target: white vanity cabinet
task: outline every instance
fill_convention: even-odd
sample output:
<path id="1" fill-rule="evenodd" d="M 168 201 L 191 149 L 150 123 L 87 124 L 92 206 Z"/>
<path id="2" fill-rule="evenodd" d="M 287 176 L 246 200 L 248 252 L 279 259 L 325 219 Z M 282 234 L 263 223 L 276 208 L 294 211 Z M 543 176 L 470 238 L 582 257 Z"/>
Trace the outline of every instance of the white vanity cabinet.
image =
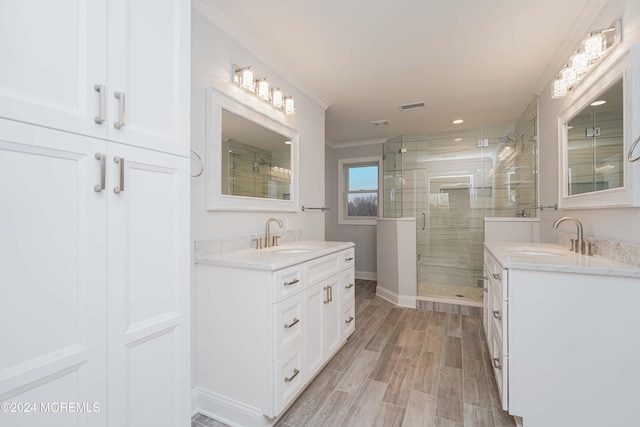
<path id="1" fill-rule="evenodd" d="M 484 266 L 487 285 L 486 289 L 484 309 L 484 326 L 492 367 L 500 396 L 502 408 L 508 410 L 508 365 L 509 361 L 507 340 L 508 320 L 507 314 L 508 308 L 508 302 L 505 283 L 508 283 L 508 271 L 502 267 L 489 251 L 485 250 L 485 262 Z"/>
<path id="2" fill-rule="evenodd" d="M 556 245 L 526 244 L 526 250 L 519 249 L 516 243 L 487 242 L 485 253 L 485 274 L 488 278 L 489 316 L 485 317 L 489 351 L 503 407 L 512 415 L 521 417 L 525 427 L 578 425 L 587 427 L 604 425 L 635 426 L 640 418 L 640 409 L 637 404 L 637 385 L 640 380 L 640 367 L 637 363 L 637 354 L 640 349 L 637 332 L 640 327 L 640 316 L 636 315 L 640 291 L 640 269 L 598 257 L 588 257 L 573 253 Z"/>
<path id="3" fill-rule="evenodd" d="M 306 254 L 288 255 L 278 252 L 280 247 L 270 249 L 238 251 L 237 258 L 232 254 L 198 260 L 197 276 L 198 326 L 197 330 L 198 352 L 198 385 L 193 391 L 194 411 L 232 425 L 255 426 L 270 426 L 339 349 L 354 329 L 343 328 L 345 311 L 355 301 L 352 296 L 354 271 L 353 244 L 337 242 L 317 242 L 321 247 Z M 347 324 L 352 325 L 355 321 L 352 317 Z"/>
<path id="4" fill-rule="evenodd" d="M 10 2 L 0 15 L 0 27 L 11 36 L 0 39 L 0 53 L 8 62 L 0 70 L 0 117 L 99 138 L 186 156 L 189 150 L 190 40 L 190 2 L 186 0 L 173 0 L 158 2 L 144 2 L 129 0 L 54 1 Z"/>

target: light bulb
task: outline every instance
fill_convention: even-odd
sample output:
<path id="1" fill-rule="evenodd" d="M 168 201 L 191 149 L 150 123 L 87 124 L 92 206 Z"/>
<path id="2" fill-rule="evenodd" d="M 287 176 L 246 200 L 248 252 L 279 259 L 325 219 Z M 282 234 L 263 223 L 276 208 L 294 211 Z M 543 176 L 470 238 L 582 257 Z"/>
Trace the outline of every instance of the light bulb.
<path id="1" fill-rule="evenodd" d="M 271 90 L 271 103 L 274 107 L 278 108 L 282 108 L 283 106 L 283 96 L 282 92 L 280 88 L 275 88 Z"/>
<path id="2" fill-rule="evenodd" d="M 284 97 L 283 102 L 284 102 L 284 106 L 285 114 L 290 115 L 295 114 L 294 101 L 292 97 Z"/>
<path id="3" fill-rule="evenodd" d="M 568 89 L 567 85 L 565 81 L 561 79 L 557 79 L 553 82 L 552 93 L 552 98 L 558 98 L 563 97 L 567 95 Z"/>
<path id="4" fill-rule="evenodd" d="M 269 91 L 269 84 L 267 79 L 263 78 L 256 81 L 256 92 L 258 97 L 263 100 L 268 101 L 269 99 L 270 92 Z"/>
<path id="5" fill-rule="evenodd" d="M 588 60 L 594 62 L 602 55 L 603 51 L 603 38 L 602 34 L 597 34 L 584 39 L 584 51 Z"/>
<path id="6" fill-rule="evenodd" d="M 588 71 L 589 67 L 589 61 L 587 55 L 584 53 L 580 52 L 573 55 L 571 59 L 571 66 L 576 73 L 578 80 Z"/>
<path id="7" fill-rule="evenodd" d="M 242 88 L 250 91 L 255 93 L 255 87 L 254 74 L 252 69 L 249 67 L 244 69 L 240 70 L 240 84 Z"/>
<path id="8" fill-rule="evenodd" d="M 568 86 L 566 87 L 571 87 L 575 85 L 577 81 L 577 74 L 574 68 L 569 66 L 569 67 L 563 69 L 560 74 L 560 78 L 566 82 L 564 83 Z"/>

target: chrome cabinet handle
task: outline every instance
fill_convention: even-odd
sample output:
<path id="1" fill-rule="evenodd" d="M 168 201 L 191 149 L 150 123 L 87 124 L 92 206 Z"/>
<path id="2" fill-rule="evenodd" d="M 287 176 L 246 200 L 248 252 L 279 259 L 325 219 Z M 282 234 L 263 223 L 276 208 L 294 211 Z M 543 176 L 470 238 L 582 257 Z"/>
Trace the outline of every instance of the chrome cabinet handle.
<path id="1" fill-rule="evenodd" d="M 353 260 L 355 258 L 351 257 L 347 257 L 349 258 L 345 258 L 345 262 L 348 262 Z"/>
<path id="2" fill-rule="evenodd" d="M 501 275 L 498 273 L 493 273 L 492 275 L 494 279 L 499 280 L 501 280 Z"/>
<path id="3" fill-rule="evenodd" d="M 324 302 L 324 304 L 330 303 L 329 302 L 328 291 L 328 287 L 324 287 L 323 290 L 325 293 L 325 298 L 323 302 Z"/>
<path id="4" fill-rule="evenodd" d="M 294 369 L 293 374 L 291 377 L 285 377 L 284 380 L 286 382 L 290 382 L 301 372 L 298 369 Z"/>
<path id="5" fill-rule="evenodd" d="M 94 89 L 99 95 L 99 110 L 98 114 L 94 119 L 95 123 L 100 124 L 104 123 L 106 120 L 105 114 L 106 112 L 106 106 L 105 85 L 94 84 Z"/>
<path id="6" fill-rule="evenodd" d="M 345 321 L 346 325 L 347 324 L 351 323 L 354 319 L 353 315 L 352 317 L 351 315 L 348 320 Z"/>
<path id="7" fill-rule="evenodd" d="M 125 190 L 124 181 L 124 165 L 125 161 L 124 158 L 119 157 L 115 156 L 117 157 L 114 157 L 114 162 L 119 165 L 119 186 L 114 187 L 114 188 L 113 192 L 117 194 Z"/>
<path id="8" fill-rule="evenodd" d="M 125 92 L 114 91 L 114 97 L 119 100 L 119 108 L 120 112 L 119 117 L 119 121 L 114 122 L 114 128 L 119 129 L 126 125 L 126 121 L 125 98 Z"/>
<path id="9" fill-rule="evenodd" d="M 501 320 L 502 318 L 501 314 L 500 316 L 500 311 L 496 310 L 497 311 L 493 311 L 493 315 L 495 319 Z"/>
<path id="10" fill-rule="evenodd" d="M 99 161 L 101 170 L 100 173 L 100 183 L 94 186 L 94 192 L 100 192 L 105 190 L 106 182 L 106 155 L 101 153 L 95 153 L 95 159 Z"/>
<path id="11" fill-rule="evenodd" d="M 299 279 L 295 279 L 293 280 L 288 282 L 284 282 L 283 285 L 285 286 L 289 286 L 299 283 Z"/>
<path id="12" fill-rule="evenodd" d="M 332 302 L 333 301 L 333 297 L 332 286 L 330 286 L 328 287 L 329 293 L 329 302 Z"/>
<path id="13" fill-rule="evenodd" d="M 496 369 L 502 369 L 502 365 L 500 363 L 500 359 L 498 358 L 493 358 L 493 364 Z"/>
<path id="14" fill-rule="evenodd" d="M 284 327 L 286 329 L 288 329 L 294 326 L 299 323 L 300 320 L 296 318 L 295 317 L 291 324 L 285 324 Z"/>
<path id="15" fill-rule="evenodd" d="M 424 213 L 422 213 L 422 230 L 425 230 L 426 224 L 426 214 Z"/>
<path id="16" fill-rule="evenodd" d="M 355 284 L 351 283 L 347 286 L 345 286 L 345 289 L 349 289 L 354 287 L 354 285 Z"/>

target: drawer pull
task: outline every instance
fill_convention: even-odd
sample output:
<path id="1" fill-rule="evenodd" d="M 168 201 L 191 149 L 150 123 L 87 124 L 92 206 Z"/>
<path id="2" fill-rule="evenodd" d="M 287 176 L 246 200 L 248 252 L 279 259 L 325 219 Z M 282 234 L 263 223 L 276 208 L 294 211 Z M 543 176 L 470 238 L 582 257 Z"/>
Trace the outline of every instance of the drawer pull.
<path id="1" fill-rule="evenodd" d="M 494 279 L 499 280 L 501 280 L 501 275 L 498 273 L 493 273 L 492 275 Z"/>
<path id="2" fill-rule="evenodd" d="M 291 324 L 285 324 L 284 327 L 286 329 L 288 329 L 294 326 L 299 323 L 300 320 L 296 318 L 295 317 Z"/>
<path id="3" fill-rule="evenodd" d="M 353 260 L 355 258 L 351 257 L 347 257 L 349 258 L 345 258 L 345 262 L 348 262 Z"/>
<path id="4" fill-rule="evenodd" d="M 498 358 L 493 358 L 493 364 L 495 368 L 500 370 L 502 369 L 502 365 L 500 363 L 500 359 Z"/>
<path id="5" fill-rule="evenodd" d="M 285 376 L 284 381 L 287 382 L 287 383 L 292 381 L 300 372 L 298 369 L 294 369 L 293 374 L 291 377 L 286 377 Z"/>
<path id="6" fill-rule="evenodd" d="M 348 284 L 350 285 L 345 286 L 345 289 L 349 289 L 355 286 L 354 285 L 353 283 Z"/>
<path id="7" fill-rule="evenodd" d="M 352 317 L 351 315 L 348 320 L 345 321 L 346 325 L 347 324 L 351 323 L 354 319 L 353 315 Z"/>
<path id="8" fill-rule="evenodd" d="M 495 319 L 502 320 L 502 315 L 501 317 L 500 311 L 496 310 L 497 311 L 493 311 L 493 315 Z"/>
<path id="9" fill-rule="evenodd" d="M 283 282 L 284 286 L 289 286 L 299 283 L 299 279 L 294 279 L 294 280 L 287 282 Z"/>

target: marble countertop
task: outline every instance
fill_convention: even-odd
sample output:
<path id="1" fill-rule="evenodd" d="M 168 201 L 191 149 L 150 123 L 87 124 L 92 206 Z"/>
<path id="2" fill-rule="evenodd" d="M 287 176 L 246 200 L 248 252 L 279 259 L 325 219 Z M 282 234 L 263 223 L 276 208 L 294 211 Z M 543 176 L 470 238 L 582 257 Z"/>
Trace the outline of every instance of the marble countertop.
<path id="1" fill-rule="evenodd" d="M 537 243 L 495 242 L 485 242 L 485 246 L 496 258 L 504 268 L 562 272 L 630 277 L 640 278 L 640 268 L 618 262 L 597 255 L 593 256 L 586 256 L 572 252 L 566 247 L 555 244 Z"/>
<path id="2" fill-rule="evenodd" d="M 202 256 L 196 258 L 195 262 L 199 264 L 236 267 L 263 270 L 277 270 L 301 263 L 336 252 L 354 247 L 354 243 L 350 242 L 322 241 L 298 241 L 274 247 L 261 249 L 247 249 Z"/>

